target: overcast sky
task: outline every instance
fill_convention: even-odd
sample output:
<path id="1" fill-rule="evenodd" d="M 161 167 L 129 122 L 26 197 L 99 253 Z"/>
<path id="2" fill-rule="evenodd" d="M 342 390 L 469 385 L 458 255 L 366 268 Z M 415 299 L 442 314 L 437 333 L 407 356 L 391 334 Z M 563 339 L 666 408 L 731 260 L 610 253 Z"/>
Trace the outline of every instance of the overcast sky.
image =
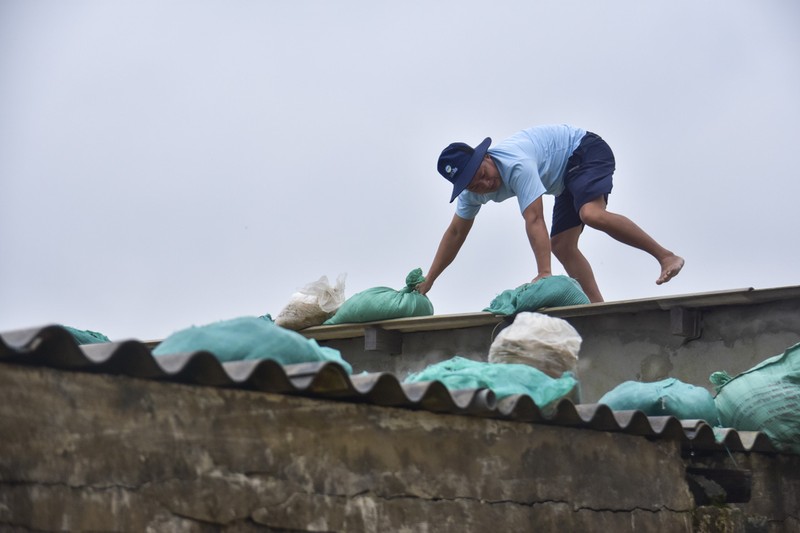
<path id="1" fill-rule="evenodd" d="M 244 315 L 277 314 L 297 289 L 323 275 L 347 274 L 347 296 L 374 286 L 401 288 L 411 268 L 427 269 L 455 207 L 448 202 L 452 187 L 435 171 L 438 154 L 451 141 L 476 144 L 489 135 L 496 141 L 535 124 L 570 123 L 601 134 L 616 152 L 617 168 L 609 209 L 626 215 L 688 262 L 681 275 L 657 287 L 658 265 L 651 257 L 588 228 L 580 240 L 607 301 L 624 300 L 746 288 L 800 285 L 798 238 L 800 83 L 800 3 L 791 0 L 547 1 L 403 1 L 64 1 L 0 0 L 0 327 L 1 331 L 59 323 L 103 333 L 114 339 L 161 339 L 177 329 Z M 537 271 L 515 200 L 483 208 L 460 255 L 428 293 L 437 314 L 478 312 L 502 291 L 531 280 Z M 548 224 L 554 198 L 544 198 Z"/>

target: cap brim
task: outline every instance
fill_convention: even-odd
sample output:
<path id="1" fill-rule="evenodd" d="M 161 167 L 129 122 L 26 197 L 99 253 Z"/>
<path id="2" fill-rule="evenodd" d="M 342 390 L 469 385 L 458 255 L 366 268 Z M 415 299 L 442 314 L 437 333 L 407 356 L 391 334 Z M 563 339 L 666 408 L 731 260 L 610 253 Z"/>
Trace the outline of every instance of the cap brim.
<path id="1" fill-rule="evenodd" d="M 463 192 L 472 180 L 480 165 L 491 143 L 491 138 L 487 137 L 479 145 L 475 147 L 474 152 L 468 163 L 454 183 L 453 193 L 450 202 L 451 203 Z"/>

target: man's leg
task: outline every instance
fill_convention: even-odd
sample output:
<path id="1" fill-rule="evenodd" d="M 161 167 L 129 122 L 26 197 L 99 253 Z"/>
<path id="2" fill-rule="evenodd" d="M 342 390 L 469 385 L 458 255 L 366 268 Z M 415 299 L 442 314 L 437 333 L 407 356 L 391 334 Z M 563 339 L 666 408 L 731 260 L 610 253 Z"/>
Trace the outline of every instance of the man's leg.
<path id="1" fill-rule="evenodd" d="M 583 291 L 592 303 L 602 302 L 604 301 L 597 284 L 590 264 L 578 247 L 578 241 L 583 229 L 582 224 L 563 231 L 551 237 L 551 247 L 553 253 L 566 270 L 568 275 L 579 282 Z"/>
<path id="2" fill-rule="evenodd" d="M 600 197 L 583 205 L 579 212 L 581 220 L 587 225 L 604 232 L 620 242 L 647 252 L 660 262 L 661 270 L 660 277 L 655 281 L 659 285 L 668 281 L 679 273 L 684 264 L 684 259 L 664 248 L 632 221 L 625 216 L 607 211 L 604 197 Z"/>

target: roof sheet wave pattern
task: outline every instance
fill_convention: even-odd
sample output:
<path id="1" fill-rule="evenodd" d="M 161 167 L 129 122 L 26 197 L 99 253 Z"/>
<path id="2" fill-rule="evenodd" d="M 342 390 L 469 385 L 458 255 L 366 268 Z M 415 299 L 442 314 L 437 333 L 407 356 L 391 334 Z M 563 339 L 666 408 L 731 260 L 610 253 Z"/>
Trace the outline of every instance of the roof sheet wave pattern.
<path id="1" fill-rule="evenodd" d="M 49 367 L 64 370 L 122 375 L 131 377 L 216 387 L 227 387 L 332 400 L 357 402 L 446 413 L 623 433 L 661 439 L 679 440 L 684 449 L 702 451 L 777 452 L 763 433 L 727 429 L 718 430 L 719 442 L 711 426 L 700 420 L 679 420 L 673 417 L 649 417 L 640 411 L 614 411 L 602 404 L 575 404 L 565 399 L 560 401 L 553 412 L 543 413 L 528 395 L 515 395 L 499 401 L 489 389 L 449 390 L 440 382 L 402 383 L 391 373 L 348 375 L 339 364 L 330 362 L 281 365 L 271 360 L 242 361 L 221 363 L 213 354 L 205 351 L 156 357 L 144 343 L 134 340 L 79 346 L 65 329 L 59 326 L 47 326 L 38 328 L 0 333 L 0 362 Z"/>

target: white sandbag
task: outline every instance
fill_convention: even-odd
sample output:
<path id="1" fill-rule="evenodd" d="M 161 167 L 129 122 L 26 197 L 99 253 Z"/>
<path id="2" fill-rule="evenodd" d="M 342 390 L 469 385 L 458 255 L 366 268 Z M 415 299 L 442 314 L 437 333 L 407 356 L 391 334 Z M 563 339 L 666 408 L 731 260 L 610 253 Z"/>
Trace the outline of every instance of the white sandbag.
<path id="1" fill-rule="evenodd" d="M 323 276 L 318 280 L 308 284 L 292 295 L 288 304 L 281 311 L 275 319 L 276 325 L 295 331 L 322 324 L 328 319 L 332 317 L 345 300 L 345 282 L 346 274 L 339 274 L 335 287 L 329 284 L 327 276 Z"/>
<path id="2" fill-rule="evenodd" d="M 533 312 L 522 312 L 517 315 L 511 325 L 502 330 L 491 344 L 488 357 L 489 362 L 526 364 L 536 368 L 548 375 L 557 378 L 567 371 L 577 373 L 578 355 L 582 339 L 576 330 L 565 320 Z"/>

